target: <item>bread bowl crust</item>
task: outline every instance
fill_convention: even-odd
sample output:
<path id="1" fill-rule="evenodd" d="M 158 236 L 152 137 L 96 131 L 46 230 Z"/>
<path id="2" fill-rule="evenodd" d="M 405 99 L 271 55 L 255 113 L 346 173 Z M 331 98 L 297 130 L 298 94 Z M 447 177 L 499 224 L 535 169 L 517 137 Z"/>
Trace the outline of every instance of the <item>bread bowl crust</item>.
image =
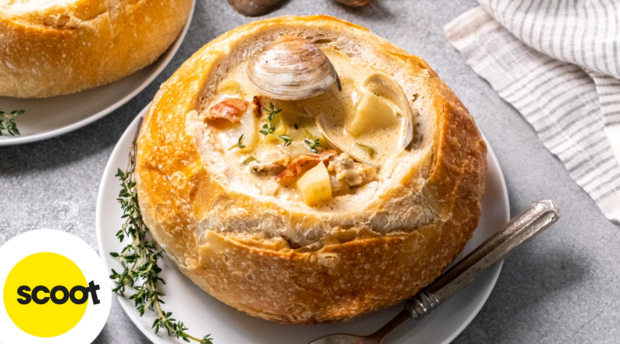
<path id="1" fill-rule="evenodd" d="M 188 19 L 193 0 L 76 0 L 41 8 L 19 10 L 8 5 L 0 4 L 0 87 L 0 95 L 23 98 L 40 98 L 72 93 L 112 82 L 130 74 L 154 62 L 173 42 Z"/>
<path id="2" fill-rule="evenodd" d="M 479 219 L 487 169 L 486 146 L 472 118 L 461 102 L 425 62 L 359 26 L 327 16 L 285 17 L 259 21 L 239 27 L 221 36 L 201 49 L 188 59 L 160 89 L 148 110 L 138 143 L 136 178 L 139 199 L 145 222 L 154 236 L 183 273 L 204 290 L 221 301 L 251 315 L 282 323 L 311 324 L 346 320 L 402 301 L 433 281 L 460 252 L 471 237 Z M 413 176 L 422 172 L 412 169 L 399 185 L 374 205 L 393 212 L 399 203 L 390 201 L 413 193 L 420 194 L 437 216 L 437 221 L 408 231 L 384 234 L 361 228 L 350 228 L 335 241 L 326 238 L 319 249 L 292 249 L 285 241 L 223 231 L 201 231 L 200 223 L 212 206 L 223 199 L 253 215 L 272 211 L 284 213 L 291 219 L 300 217 L 308 223 L 319 220 L 317 215 L 290 213 L 273 203 L 259 201 L 247 195 L 228 191 L 211 176 L 202 161 L 194 139 L 185 129 L 185 115 L 198 107 L 199 98 L 212 69 L 217 65 L 219 59 L 229 53 L 230 45 L 258 34 L 263 30 L 289 25 L 311 26 L 321 30 L 346 30 L 381 48 L 412 77 L 420 80 L 421 92 L 427 98 L 436 118 L 431 150 L 421 163 L 427 180 L 421 186 Z M 182 171 L 182 182 L 171 183 L 170 175 Z"/>

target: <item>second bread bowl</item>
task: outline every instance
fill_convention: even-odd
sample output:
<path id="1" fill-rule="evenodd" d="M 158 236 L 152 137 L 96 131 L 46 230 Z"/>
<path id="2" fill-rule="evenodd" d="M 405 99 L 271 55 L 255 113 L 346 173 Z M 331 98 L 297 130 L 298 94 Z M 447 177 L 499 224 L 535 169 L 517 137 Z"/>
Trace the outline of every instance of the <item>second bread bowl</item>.
<path id="1" fill-rule="evenodd" d="M 112 82 L 130 74 L 154 62 L 173 42 L 188 19 L 193 0 L 147 0 L 141 1 L 127 0 L 0 0 L 0 81 L 0 96 L 24 98 L 42 98 L 77 92 Z"/>

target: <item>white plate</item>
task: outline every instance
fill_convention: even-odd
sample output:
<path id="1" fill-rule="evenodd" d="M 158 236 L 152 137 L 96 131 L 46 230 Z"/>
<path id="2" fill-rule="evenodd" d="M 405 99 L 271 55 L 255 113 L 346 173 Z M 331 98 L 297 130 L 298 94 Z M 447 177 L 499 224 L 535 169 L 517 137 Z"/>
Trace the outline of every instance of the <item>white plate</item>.
<path id="1" fill-rule="evenodd" d="M 4 133 L 0 138 L 0 146 L 14 145 L 38 141 L 61 135 L 75 130 L 93 122 L 112 112 L 133 98 L 154 80 L 169 63 L 179 48 L 189 28 L 193 14 L 194 4 L 193 5 L 187 22 L 178 37 L 166 51 L 152 64 L 132 74 L 110 84 L 71 94 L 42 99 L 23 99 L 8 97 L 0 97 L 0 109 L 8 113 L 13 110 L 22 109 L 26 112 L 16 118 L 16 123 L 21 135 L 17 136 L 10 136 Z"/>
<path id="2" fill-rule="evenodd" d="M 382 326 L 402 309 L 402 304 L 377 312 L 348 323 L 306 326 L 284 325 L 270 322 L 252 317 L 223 304 L 203 291 L 176 269 L 170 259 L 164 258 L 161 264 L 163 270 L 161 274 L 167 284 L 159 286 L 166 295 L 164 309 L 174 313 L 175 318 L 184 321 L 193 336 L 202 336 L 208 333 L 212 334 L 216 344 L 305 344 L 316 338 L 335 333 L 369 334 Z M 488 298 L 500 273 L 502 263 L 498 263 L 480 276 L 471 284 L 420 322 L 405 324 L 389 339 L 389 343 L 426 344 L 449 343 L 470 323 Z M 120 189 L 118 180 L 115 176 L 117 168 L 125 169 L 130 145 L 135 132 L 138 118 L 146 113 L 146 107 L 126 130 L 112 153 L 104 172 L 98 195 L 96 214 L 96 226 L 100 253 L 108 269 L 121 270 L 121 264 L 107 253 L 120 251 L 123 246 L 115 237 L 115 233 L 120 229 L 122 212 L 116 199 Z M 505 225 L 509 219 L 509 207 L 506 187 L 501 168 L 490 146 L 488 159 L 489 169 L 482 213 L 478 227 L 458 260 L 468 253 Z M 151 311 L 140 317 L 131 301 L 119 296 L 119 302 L 137 327 L 154 343 L 183 343 L 166 336 L 165 331 L 156 336 L 151 328 L 155 316 Z"/>

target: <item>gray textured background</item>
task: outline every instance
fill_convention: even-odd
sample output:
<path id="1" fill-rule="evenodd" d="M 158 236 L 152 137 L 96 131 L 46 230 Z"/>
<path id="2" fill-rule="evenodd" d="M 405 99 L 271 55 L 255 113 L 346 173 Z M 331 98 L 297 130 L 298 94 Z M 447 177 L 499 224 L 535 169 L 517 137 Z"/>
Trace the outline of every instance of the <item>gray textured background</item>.
<path id="1" fill-rule="evenodd" d="M 426 59 L 467 106 L 495 150 L 504 171 L 509 190 L 512 215 L 538 198 L 553 198 L 563 211 L 562 220 L 550 230 L 508 257 L 495 289 L 481 312 L 454 343 L 620 343 L 620 229 L 607 221 L 589 197 L 571 180 L 559 161 L 542 146 L 533 130 L 511 106 L 501 100 L 488 84 L 476 75 L 449 44 L 443 33 L 443 25 L 477 4 L 474 0 L 379 0 L 364 9 L 349 9 L 326 0 L 292 0 L 272 15 L 329 14 L 363 25 L 407 50 Z M 103 169 L 114 146 L 129 123 L 152 98 L 160 85 L 196 50 L 222 33 L 251 20 L 232 11 L 225 0 L 197 0 L 197 5 L 188 35 L 172 62 L 154 82 L 135 98 L 113 113 L 89 126 L 58 138 L 37 143 L 0 149 L 0 244 L 22 232 L 39 228 L 63 229 L 80 237 L 96 249 L 95 212 L 97 192 Z M 115 300 L 108 323 L 95 343 L 148 343 L 147 339 L 136 329 Z"/>

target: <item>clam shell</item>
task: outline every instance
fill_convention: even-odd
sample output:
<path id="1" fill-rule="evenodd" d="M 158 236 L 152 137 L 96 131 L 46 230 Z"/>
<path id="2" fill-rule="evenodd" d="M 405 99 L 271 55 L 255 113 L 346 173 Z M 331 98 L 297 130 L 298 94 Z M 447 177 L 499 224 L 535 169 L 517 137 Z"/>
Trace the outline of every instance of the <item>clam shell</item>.
<path id="1" fill-rule="evenodd" d="M 400 86 L 387 75 L 381 72 L 375 72 L 366 78 L 362 86 L 368 92 L 379 94 L 394 101 L 404 113 L 404 121 L 398 147 L 400 149 L 405 149 L 411 142 L 413 138 L 413 115 L 407 99 Z"/>
<path id="2" fill-rule="evenodd" d="M 390 99 L 403 111 L 403 122 L 399 128 L 399 141 L 397 147 L 398 152 L 408 147 L 413 138 L 413 114 L 405 95 L 400 86 L 387 75 L 380 72 L 374 72 L 366 78 L 362 86 L 364 92 L 371 92 Z M 329 143 L 337 149 L 350 155 L 353 159 L 371 166 L 380 166 L 377 162 L 371 161 L 358 154 L 339 142 L 326 128 L 329 127 L 322 123 L 324 116 L 317 116 L 315 120 L 318 129 Z M 382 115 L 378 112 L 377 116 Z"/>
<path id="3" fill-rule="evenodd" d="M 245 16 L 251 17 L 260 16 L 268 13 L 277 8 L 279 3 L 284 0 L 228 0 L 229 3 L 234 10 L 241 14 Z"/>
<path id="4" fill-rule="evenodd" d="M 294 36 L 282 36 L 277 39 L 262 52 L 250 60 L 246 67 L 246 73 L 249 79 L 260 92 L 275 99 L 286 100 L 297 100 L 310 98 L 322 93 L 335 83 L 340 87 L 338 76 L 334 67 L 325 54 L 314 44 L 302 38 Z"/>
<path id="5" fill-rule="evenodd" d="M 317 116 L 315 120 L 316 125 L 319 130 L 328 143 L 339 151 L 347 153 L 351 157 L 355 160 L 366 164 L 370 166 L 376 167 L 380 167 L 380 165 L 373 161 L 368 160 L 354 151 L 352 151 L 345 146 L 340 144 L 329 132 L 326 128 L 322 122 L 322 116 Z"/>

